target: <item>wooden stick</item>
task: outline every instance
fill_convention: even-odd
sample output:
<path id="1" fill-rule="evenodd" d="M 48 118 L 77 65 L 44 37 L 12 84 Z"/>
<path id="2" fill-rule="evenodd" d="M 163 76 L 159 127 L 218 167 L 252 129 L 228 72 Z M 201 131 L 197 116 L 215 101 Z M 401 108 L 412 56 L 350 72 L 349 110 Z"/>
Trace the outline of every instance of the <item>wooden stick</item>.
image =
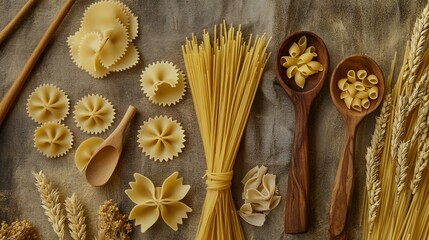
<path id="1" fill-rule="evenodd" d="M 4 28 L 0 33 L 0 44 L 7 38 L 12 31 L 18 24 L 26 14 L 38 0 L 29 0 L 20 10 L 17 14 Z"/>
<path id="2" fill-rule="evenodd" d="M 0 103 L 0 126 L 17 96 L 21 90 L 31 72 L 37 61 L 43 52 L 53 35 L 72 6 L 76 0 L 67 0 L 62 7 L 58 14 L 49 27 L 38 44 L 28 60 L 20 73 Z"/>

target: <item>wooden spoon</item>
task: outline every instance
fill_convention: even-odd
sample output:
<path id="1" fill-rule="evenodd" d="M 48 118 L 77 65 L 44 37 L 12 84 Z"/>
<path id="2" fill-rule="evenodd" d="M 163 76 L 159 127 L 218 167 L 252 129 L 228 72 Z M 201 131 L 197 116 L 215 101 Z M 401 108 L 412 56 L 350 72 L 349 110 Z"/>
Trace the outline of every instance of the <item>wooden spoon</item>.
<path id="1" fill-rule="evenodd" d="M 93 186 L 101 186 L 107 183 L 114 171 L 116 167 L 120 157 L 123 147 L 124 137 L 124 133 L 133 117 L 137 111 L 135 107 L 130 105 L 127 110 L 123 118 L 115 130 L 98 148 L 91 157 L 85 169 L 85 175 L 88 182 L 90 184 Z"/>
<path id="2" fill-rule="evenodd" d="M 325 80 L 329 67 L 329 57 L 327 48 L 321 38 L 311 32 L 301 31 L 293 34 L 286 38 L 281 45 L 278 51 L 276 61 L 276 71 L 278 80 L 280 84 L 289 96 L 294 104 L 295 110 L 296 125 L 295 130 L 288 184 L 288 188 L 286 197 L 285 216 L 285 233 L 303 233 L 307 231 L 308 227 L 308 222 L 309 204 L 308 199 L 309 187 L 308 152 L 308 119 L 311 106 L 315 98 L 321 89 Z M 315 59 L 323 65 L 323 71 L 308 77 L 304 88 L 300 88 L 293 79 L 289 79 L 286 74 L 286 68 L 281 65 L 280 60 L 281 56 L 289 56 L 289 49 L 293 43 L 298 41 L 304 34 L 307 39 L 307 46 L 314 46 L 318 55 Z"/>
<path id="3" fill-rule="evenodd" d="M 350 210 L 352 197 L 354 180 L 353 173 L 354 145 L 354 140 L 357 127 L 363 118 L 375 110 L 379 106 L 382 101 L 384 93 L 384 79 L 382 71 L 375 61 L 364 55 L 352 55 L 339 63 L 334 70 L 331 78 L 330 87 L 331 97 L 339 112 L 340 112 L 345 123 L 345 135 L 343 148 L 337 171 L 333 190 L 331 198 L 330 211 L 329 239 L 347 239 L 347 227 L 348 217 Z M 356 72 L 361 69 L 367 70 L 368 74 L 375 74 L 379 81 L 377 85 L 379 89 L 379 95 L 377 99 L 371 101 L 370 109 L 364 109 L 360 112 L 347 108 L 344 102 L 340 97 L 341 91 L 338 87 L 337 82 L 342 78 L 346 78 L 348 70 L 355 70 Z"/>

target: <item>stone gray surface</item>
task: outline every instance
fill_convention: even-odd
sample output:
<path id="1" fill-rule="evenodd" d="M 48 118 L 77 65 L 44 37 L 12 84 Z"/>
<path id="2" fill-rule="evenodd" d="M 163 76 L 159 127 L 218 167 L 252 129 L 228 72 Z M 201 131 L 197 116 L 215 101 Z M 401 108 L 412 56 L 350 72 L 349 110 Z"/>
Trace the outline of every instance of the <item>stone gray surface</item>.
<path id="1" fill-rule="evenodd" d="M 219 23 L 224 19 L 229 23 L 242 24 L 244 33 L 266 34 L 273 37 L 269 50 L 275 54 L 284 36 L 300 30 L 313 31 L 325 41 L 330 53 L 330 72 L 342 58 L 355 53 L 367 54 L 378 62 L 387 76 L 390 70 L 390 64 L 396 50 L 400 63 L 415 20 L 427 1 L 379 0 L 285 1 L 264 1 L 248 0 L 226 1 L 167 0 L 149 1 L 128 0 L 124 1 L 139 17 L 140 33 L 136 43 L 143 58 L 136 67 L 121 73 L 114 73 L 102 80 L 95 80 L 74 65 L 69 56 L 66 38 L 78 30 L 83 11 L 92 1 L 77 0 L 39 61 L 0 130 L 0 220 L 10 221 L 16 218 L 27 218 L 36 226 L 42 239 L 55 239 L 55 235 L 43 212 L 31 172 L 42 170 L 64 196 L 70 196 L 74 192 L 83 202 L 87 211 L 88 233 L 91 239 L 96 230 L 97 207 L 105 200 L 112 198 L 124 212 L 129 212 L 134 204 L 123 194 L 136 171 L 151 178 L 158 187 L 173 171 L 179 171 L 184 178 L 184 183 L 192 186 L 184 202 L 194 209 L 176 233 L 160 220 L 143 235 L 138 228 L 134 228 L 133 239 L 194 239 L 205 194 L 204 173 L 206 164 L 189 88 L 182 102 L 172 107 L 160 107 L 149 102 L 140 89 L 139 76 L 145 66 L 155 61 L 164 60 L 172 61 L 185 71 L 181 50 L 184 39 L 194 32 L 200 37 L 204 28 L 212 31 L 213 25 Z M 55 159 L 44 158 L 33 146 L 33 133 L 37 125 L 26 114 L 26 99 L 39 84 L 52 83 L 63 89 L 71 98 L 71 107 L 82 97 L 91 93 L 98 93 L 110 99 L 116 108 L 117 119 L 111 129 L 100 137 L 106 137 L 116 127 L 129 104 L 136 106 L 139 112 L 132 123 L 128 133 L 122 159 L 112 179 L 105 187 L 91 188 L 74 166 L 73 157 L 77 146 L 90 135 L 81 132 L 73 122 L 73 113 L 68 116 L 65 122 L 75 136 L 74 147 L 66 156 Z M 295 119 L 292 103 L 277 82 L 274 69 L 274 57 L 270 58 L 264 74 L 249 119 L 234 169 L 233 192 L 237 206 L 241 205 L 241 179 L 247 171 L 256 165 L 266 165 L 271 173 L 276 174 L 280 193 L 284 199 L 286 193 L 288 172 Z M 242 221 L 246 239 L 325 239 L 327 235 L 330 195 L 341 150 L 343 137 L 343 123 L 330 98 L 327 80 L 311 111 L 309 130 L 311 185 L 310 203 L 311 207 L 309 232 L 301 235 L 287 235 L 283 233 L 284 201 L 268 216 L 264 227 L 253 227 Z M 0 97 L 4 95 L 62 4 L 64 0 L 43 0 L 38 3 L 7 41 L 0 46 Z M 154 162 L 143 155 L 136 142 L 137 129 L 145 120 L 158 115 L 168 115 L 181 122 L 186 132 L 186 147 L 179 157 L 167 163 Z M 360 220 L 365 178 L 364 155 L 374 124 L 374 114 L 361 123 L 357 137 L 355 164 L 356 181 L 350 227 L 351 239 L 360 239 Z M 6 25 L 26 1 L 0 0 L 0 28 Z"/>

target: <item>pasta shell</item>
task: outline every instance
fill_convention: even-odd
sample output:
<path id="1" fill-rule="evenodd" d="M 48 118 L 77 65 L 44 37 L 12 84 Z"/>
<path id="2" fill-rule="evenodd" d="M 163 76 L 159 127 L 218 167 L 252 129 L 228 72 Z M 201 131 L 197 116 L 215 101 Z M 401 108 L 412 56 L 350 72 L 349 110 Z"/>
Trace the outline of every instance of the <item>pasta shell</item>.
<path id="1" fill-rule="evenodd" d="M 300 52 L 303 53 L 305 52 L 307 45 L 307 39 L 305 35 L 301 37 L 298 42 L 298 45 L 300 49 Z"/>
<path id="2" fill-rule="evenodd" d="M 353 83 L 354 88 L 358 91 L 358 92 L 363 91 L 365 90 L 365 86 L 363 85 L 361 81 L 357 81 Z"/>
<path id="3" fill-rule="evenodd" d="M 347 90 L 350 96 L 354 98 L 357 92 L 357 91 L 354 85 L 353 84 L 349 84 L 349 86 Z"/>
<path id="4" fill-rule="evenodd" d="M 337 84 L 339 89 L 343 91 L 347 91 L 349 88 L 349 83 L 348 83 L 346 78 L 342 78 L 344 79 L 340 79 Z"/>
<path id="5" fill-rule="evenodd" d="M 361 112 L 362 110 L 361 99 L 357 98 L 354 98 L 352 101 L 351 105 L 354 110 Z"/>
<path id="6" fill-rule="evenodd" d="M 376 86 L 371 87 L 368 91 L 370 100 L 371 99 L 373 99 L 373 100 L 378 98 L 378 87 Z"/>
<path id="7" fill-rule="evenodd" d="M 343 99 L 350 96 L 348 92 L 346 91 L 342 91 L 340 95 L 340 99 Z"/>
<path id="8" fill-rule="evenodd" d="M 296 73 L 298 71 L 298 67 L 295 65 L 288 67 L 287 72 L 286 70 L 286 74 L 288 78 L 292 78 Z"/>
<path id="9" fill-rule="evenodd" d="M 299 56 L 301 52 L 300 53 L 300 49 L 297 43 L 293 43 L 289 50 L 289 55 L 292 57 L 297 57 Z"/>
<path id="10" fill-rule="evenodd" d="M 348 109 L 352 108 L 351 107 L 352 102 L 353 100 L 353 96 L 352 98 L 349 94 L 349 96 L 346 96 L 344 99 L 344 101 Z"/>
<path id="11" fill-rule="evenodd" d="M 297 64 L 297 60 L 299 60 L 295 57 L 287 56 L 282 56 L 280 60 L 281 65 L 284 67 L 289 67 Z"/>
<path id="12" fill-rule="evenodd" d="M 298 70 L 303 76 L 307 77 L 312 75 L 318 72 L 318 71 L 313 70 L 309 68 L 307 64 L 305 64 L 301 65 L 298 69 Z"/>
<path id="13" fill-rule="evenodd" d="M 307 63 L 307 65 L 311 70 L 318 71 L 323 71 L 323 65 L 320 63 L 316 61 L 311 61 Z"/>
<path id="14" fill-rule="evenodd" d="M 309 62 L 313 59 L 314 55 L 311 53 L 305 53 L 303 54 L 298 57 L 297 64 L 300 65 L 305 64 Z"/>
<path id="15" fill-rule="evenodd" d="M 362 80 L 362 83 L 366 88 L 371 87 L 375 84 L 372 84 L 368 79 L 368 78 L 366 78 Z"/>
<path id="16" fill-rule="evenodd" d="M 349 70 L 347 73 L 347 78 L 350 83 L 354 83 L 356 80 L 356 72 L 353 70 Z"/>
<path id="17" fill-rule="evenodd" d="M 367 76 L 367 71 L 362 69 L 360 70 L 358 70 L 357 74 L 357 78 L 360 80 L 362 80 L 366 78 Z"/>
<path id="18" fill-rule="evenodd" d="M 362 98 L 361 104 L 364 109 L 369 109 L 370 105 L 370 100 L 368 98 L 364 98 L 363 100 Z"/>
<path id="19" fill-rule="evenodd" d="M 305 51 L 305 53 L 309 53 L 313 54 L 313 57 L 317 57 L 318 56 L 316 52 L 316 48 L 313 46 L 309 46 Z"/>
<path id="20" fill-rule="evenodd" d="M 295 81 L 295 82 L 300 88 L 304 88 L 306 80 L 304 76 L 301 74 L 303 73 L 297 72 L 294 77 Z"/>
<path id="21" fill-rule="evenodd" d="M 372 74 L 367 77 L 367 78 L 369 82 L 373 84 L 373 85 L 378 84 L 378 78 L 373 74 Z"/>
<path id="22" fill-rule="evenodd" d="M 356 97 L 362 99 L 362 100 L 368 98 L 369 94 L 368 91 L 359 91 L 361 92 L 357 92 L 355 96 Z"/>

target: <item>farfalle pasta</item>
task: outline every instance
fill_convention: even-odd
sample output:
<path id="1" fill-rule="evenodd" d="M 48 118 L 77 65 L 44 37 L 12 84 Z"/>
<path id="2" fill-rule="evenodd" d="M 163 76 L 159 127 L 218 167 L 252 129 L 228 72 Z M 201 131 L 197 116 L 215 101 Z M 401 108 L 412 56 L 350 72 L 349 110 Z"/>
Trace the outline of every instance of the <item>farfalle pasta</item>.
<path id="1" fill-rule="evenodd" d="M 139 147 L 141 147 L 143 152 L 152 159 L 159 161 L 168 161 L 173 159 L 173 157 L 177 157 L 184 147 L 185 137 L 184 131 L 181 125 L 175 120 L 166 116 L 159 116 L 154 118 L 149 118 L 149 120 L 145 121 L 138 132 L 138 139 Z"/>
<path id="2" fill-rule="evenodd" d="M 361 69 L 357 71 L 351 69 L 350 71 L 349 69 L 345 78 L 341 78 L 337 83 L 338 88 L 342 91 L 339 98 L 343 100 L 348 109 L 352 109 L 359 112 L 370 108 L 371 101 L 369 100 L 374 100 L 378 98 L 378 78 L 373 74 L 368 74 L 367 70 Z"/>
<path id="3" fill-rule="evenodd" d="M 65 119 L 69 112 L 69 99 L 67 95 L 62 90 L 51 84 L 43 84 L 35 89 L 30 95 L 27 101 L 27 112 L 29 116 L 33 120 L 38 123 L 53 122 L 59 122 Z"/>
<path id="4" fill-rule="evenodd" d="M 109 0 L 105 0 L 91 4 L 86 10 L 83 17 L 80 28 L 75 34 L 68 37 L 67 42 L 70 49 L 70 54 L 73 61 L 78 67 L 84 70 L 95 78 L 102 78 L 106 76 L 111 72 L 119 72 L 130 68 L 136 65 L 139 60 L 139 54 L 138 50 L 132 41 L 138 36 L 138 18 L 132 12 L 128 6 L 118 1 Z"/>
<path id="5" fill-rule="evenodd" d="M 59 157 L 64 155 L 71 149 L 73 142 L 73 136 L 71 132 L 67 127 L 62 124 L 55 122 L 48 122 L 43 124 L 35 130 L 34 137 L 34 144 L 35 148 L 45 156 L 49 158 L 54 158 Z"/>
<path id="6" fill-rule="evenodd" d="M 115 111 L 113 105 L 105 98 L 99 95 L 92 94 L 82 98 L 74 107 L 74 117 L 76 125 L 83 131 L 90 134 L 98 134 L 106 131 L 110 127 L 113 122 L 115 118 Z"/>
<path id="7" fill-rule="evenodd" d="M 159 105 L 166 106 L 174 105 L 180 101 L 184 95 L 185 91 L 185 78 L 183 72 L 179 69 L 172 63 L 163 61 L 159 62 L 153 63 L 148 65 L 142 73 L 140 79 L 143 92 L 148 98 L 152 102 Z"/>
<path id="8" fill-rule="evenodd" d="M 248 172 L 242 180 L 244 187 L 242 197 L 245 201 L 245 202 L 238 211 L 238 214 L 247 222 L 252 225 L 257 226 L 262 226 L 265 221 L 266 215 L 278 205 L 281 199 L 278 192 L 276 184 L 276 176 L 272 174 L 267 174 L 268 168 L 264 166 L 256 166 Z"/>
<path id="9" fill-rule="evenodd" d="M 95 137 L 91 137 L 82 142 L 77 149 L 75 153 L 75 157 L 74 158 L 75 164 L 79 171 L 82 172 L 86 167 L 91 157 L 104 140 L 103 138 Z"/>
<path id="10" fill-rule="evenodd" d="M 307 40 L 306 36 L 302 36 L 297 43 L 293 43 L 289 50 L 289 56 L 283 56 L 280 58 L 280 62 L 283 67 L 287 68 L 286 73 L 287 77 L 291 79 L 294 78 L 295 82 L 300 88 L 304 88 L 306 82 L 306 78 L 319 72 L 323 71 L 323 65 L 317 61 L 312 60 L 317 56 L 316 50 L 314 46 L 307 46 Z"/>
<path id="11" fill-rule="evenodd" d="M 129 220 L 135 220 L 135 225 L 141 225 L 141 232 L 144 233 L 157 221 L 160 215 L 166 224 L 176 232 L 178 229 L 178 224 L 183 224 L 183 219 L 188 217 L 187 214 L 193 210 L 185 204 L 181 202 L 188 192 L 190 188 L 190 185 L 183 185 L 183 178 L 178 178 L 178 172 L 175 172 L 166 178 L 161 187 L 155 187 L 151 180 L 140 174 L 136 173 L 134 174 L 135 182 L 129 182 L 131 189 L 124 190 L 127 195 L 136 205 L 131 211 L 129 215 Z"/>

